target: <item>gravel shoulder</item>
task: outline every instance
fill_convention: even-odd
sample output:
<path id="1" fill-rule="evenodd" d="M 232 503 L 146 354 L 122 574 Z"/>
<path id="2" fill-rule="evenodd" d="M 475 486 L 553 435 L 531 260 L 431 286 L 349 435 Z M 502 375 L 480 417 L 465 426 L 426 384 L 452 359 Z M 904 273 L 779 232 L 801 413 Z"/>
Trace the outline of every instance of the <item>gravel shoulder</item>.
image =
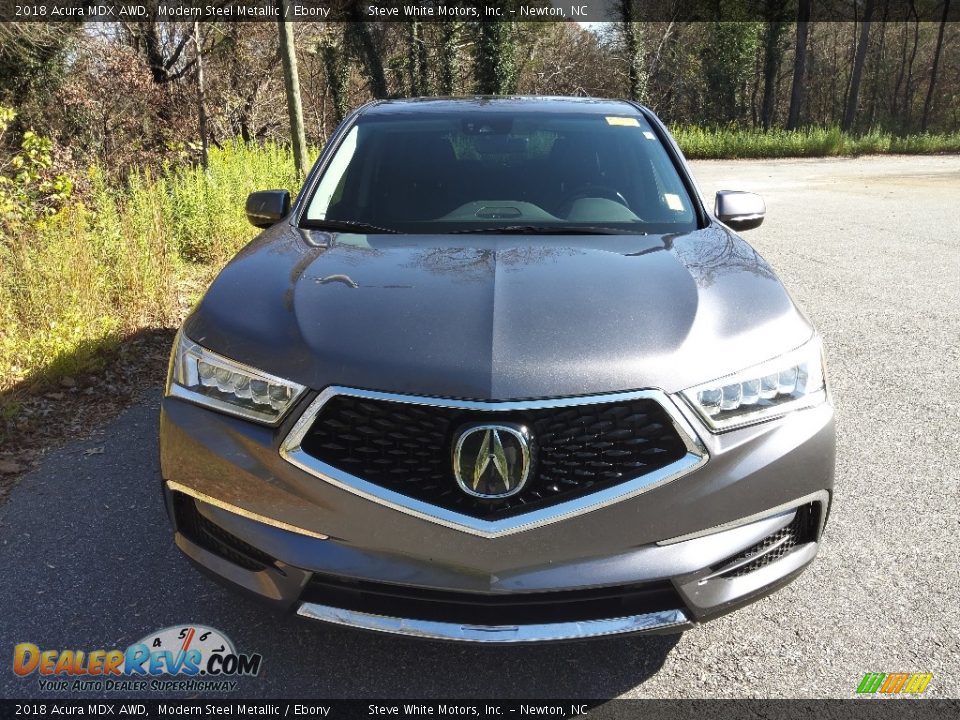
<path id="1" fill-rule="evenodd" d="M 708 197 L 721 188 L 762 192 L 769 208 L 765 225 L 745 236 L 765 256 L 824 335 L 838 418 L 837 496 L 820 557 L 799 581 L 748 608 L 682 635 L 602 640 L 585 644 L 519 648 L 474 648 L 371 635 L 269 614 L 257 604 L 229 593 L 193 570 L 172 545 L 159 493 L 156 439 L 160 378 L 142 401 L 117 418 L 53 452 L 21 480 L 0 509 L 0 604 L 0 651 L 9 658 L 16 643 L 89 649 L 124 646 L 159 628 L 188 621 L 221 628 L 242 651 L 264 654 L 262 676 L 243 682 L 238 697 L 469 697 L 484 698 L 615 697 L 851 697 L 864 672 L 932 672 L 927 697 L 960 697 L 960 379 L 960 237 L 955 213 L 960 192 L 960 157 L 871 157 L 858 159 L 694 162 L 694 172 Z M 35 678 L 20 678 L 0 670 L 0 697 L 53 697 L 38 690 Z"/>

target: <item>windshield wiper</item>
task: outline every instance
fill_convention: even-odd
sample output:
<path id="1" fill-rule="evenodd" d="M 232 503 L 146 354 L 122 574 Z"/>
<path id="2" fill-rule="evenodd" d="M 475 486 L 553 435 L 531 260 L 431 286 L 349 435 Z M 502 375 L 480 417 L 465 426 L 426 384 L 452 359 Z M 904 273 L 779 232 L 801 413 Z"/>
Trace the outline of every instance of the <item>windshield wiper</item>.
<path id="1" fill-rule="evenodd" d="M 599 226 L 576 226 L 560 225 L 556 226 L 546 225 L 542 226 L 532 225 L 514 225 L 508 226 L 474 228 L 452 231 L 453 234 L 515 234 L 544 235 L 645 235 L 649 234 L 643 231 L 627 229 L 618 229 Z"/>
<path id="2" fill-rule="evenodd" d="M 368 234 L 399 234 L 400 231 L 392 229 L 359 222 L 347 221 L 325 220 L 306 220 L 300 226 L 309 229 L 337 232 Z"/>

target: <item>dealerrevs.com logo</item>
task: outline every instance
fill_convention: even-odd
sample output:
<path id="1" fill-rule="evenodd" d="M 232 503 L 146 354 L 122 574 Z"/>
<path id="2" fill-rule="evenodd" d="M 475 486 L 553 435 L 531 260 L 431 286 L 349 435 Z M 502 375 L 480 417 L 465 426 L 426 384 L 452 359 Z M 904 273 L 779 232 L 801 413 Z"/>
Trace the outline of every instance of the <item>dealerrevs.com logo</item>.
<path id="1" fill-rule="evenodd" d="M 34 643 L 20 643 L 14 647 L 13 672 L 22 677 L 37 676 L 40 691 L 108 691 L 121 692 L 144 691 L 232 691 L 238 687 L 238 678 L 259 675 L 263 658 L 259 653 L 246 654 L 237 652 L 232 642 L 225 634 L 211 627 L 193 624 L 172 626 L 150 634 L 125 649 L 42 649 Z"/>

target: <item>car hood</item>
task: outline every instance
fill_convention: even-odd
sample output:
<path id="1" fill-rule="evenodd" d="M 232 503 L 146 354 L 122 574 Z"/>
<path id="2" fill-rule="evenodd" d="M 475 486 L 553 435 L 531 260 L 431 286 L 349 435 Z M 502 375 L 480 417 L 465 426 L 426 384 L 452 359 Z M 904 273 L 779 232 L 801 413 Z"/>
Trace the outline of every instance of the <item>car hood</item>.
<path id="1" fill-rule="evenodd" d="M 672 392 L 734 372 L 797 347 L 810 337 L 812 330 L 766 262 L 741 238 L 718 225 L 683 235 L 646 236 L 388 235 L 332 235 L 281 226 L 268 230 L 225 268 L 183 328 L 188 337 L 216 352 L 316 389 L 334 385 L 446 397 L 497 400 L 566 396 L 650 388 Z"/>

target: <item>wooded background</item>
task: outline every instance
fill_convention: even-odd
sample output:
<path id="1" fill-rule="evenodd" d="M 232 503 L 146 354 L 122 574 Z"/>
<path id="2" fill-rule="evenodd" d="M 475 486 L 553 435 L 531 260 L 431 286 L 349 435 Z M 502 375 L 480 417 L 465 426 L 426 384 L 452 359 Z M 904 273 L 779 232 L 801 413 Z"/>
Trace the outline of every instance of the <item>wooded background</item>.
<path id="1" fill-rule="evenodd" d="M 951 0 L 942 2 L 942 22 L 922 21 L 913 6 L 891 0 L 861 0 L 860 22 L 637 22 L 631 1 L 617 5 L 621 21 L 582 26 L 574 22 L 296 23 L 292 27 L 308 144 L 319 147 L 346 113 L 371 98 L 506 93 L 630 97 L 651 106 L 668 124 L 747 128 L 837 127 L 855 134 L 878 130 L 898 135 L 957 131 L 960 121 L 960 23 L 947 22 Z M 32 128 L 53 141 L 55 163 L 63 169 L 93 163 L 121 174 L 134 167 L 199 160 L 205 142 L 218 147 L 236 138 L 252 141 L 291 139 L 277 23 L 129 23 L 0 25 L 0 103 L 17 111 L 13 130 Z M 773 16 L 808 18 L 811 0 L 769 0 Z"/>
<path id="2" fill-rule="evenodd" d="M 812 0 L 762 0 L 769 22 L 640 22 L 649 5 L 624 0 L 613 7 L 619 21 L 585 26 L 573 22 L 171 23 L 0 24 L 0 456 L 33 457 L 19 439 L 50 430 L 48 389 L 70 397 L 105 386 L 97 401 L 136 390 L 144 356 L 161 358 L 147 372 L 160 381 L 171 333 L 224 264 L 258 232 L 244 218 L 246 194 L 264 188 L 300 189 L 297 155 L 315 156 L 344 114 L 372 98 L 505 93 L 630 97 L 660 113 L 689 157 L 784 157 L 896 152 L 960 153 L 960 26 L 946 0 L 835 0 L 857 10 L 857 22 L 806 22 Z M 298 94 L 307 150 L 291 153 L 291 117 L 296 117 Z M 291 93 L 293 65 L 298 67 L 300 93 Z M 155 338 L 151 356 L 145 338 Z"/>

